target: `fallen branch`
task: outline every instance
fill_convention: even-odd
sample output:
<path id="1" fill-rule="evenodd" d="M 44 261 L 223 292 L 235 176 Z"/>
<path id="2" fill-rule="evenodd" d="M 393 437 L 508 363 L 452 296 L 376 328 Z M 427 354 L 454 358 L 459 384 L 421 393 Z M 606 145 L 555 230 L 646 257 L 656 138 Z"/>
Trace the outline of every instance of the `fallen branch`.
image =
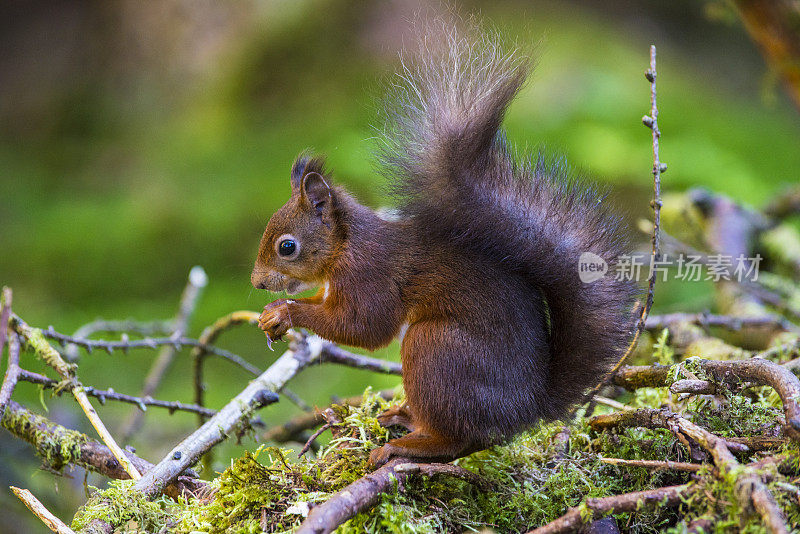
<path id="1" fill-rule="evenodd" d="M 697 366 L 707 374 L 710 382 L 717 385 L 736 386 L 738 381 L 768 386 L 774 389 L 781 399 L 786 420 L 785 431 L 788 436 L 800 442 L 800 380 L 785 367 L 762 358 L 752 358 L 747 360 L 723 361 L 698 359 L 692 360 L 692 364 Z M 635 389 L 641 387 L 664 387 L 668 385 L 670 371 L 673 367 L 656 365 L 650 366 L 622 367 L 614 377 L 613 383 L 628 389 Z"/>
<path id="2" fill-rule="evenodd" d="M 68 465 L 79 466 L 112 479 L 129 479 L 130 475 L 123 469 L 108 447 L 91 439 L 83 433 L 63 427 L 40 415 L 34 413 L 14 401 L 10 401 L 1 423 L 11 434 L 31 444 L 50 469 L 59 470 Z M 182 477 L 177 483 L 171 485 L 166 492 L 170 497 L 176 498 L 180 495 L 195 492 L 206 484 L 192 473 L 187 473 L 191 476 Z M 141 473 L 151 469 L 154 465 L 130 451 L 125 451 L 126 456 Z"/>
<path id="3" fill-rule="evenodd" d="M 111 451 L 116 459 L 133 479 L 137 479 L 141 476 L 139 472 L 129 460 L 109 432 L 97 413 L 92 406 L 85 391 L 78 381 L 75 375 L 75 366 L 64 361 L 60 354 L 46 341 L 41 330 L 29 326 L 17 316 L 12 316 L 12 325 L 15 331 L 25 339 L 39 357 L 58 372 L 62 379 L 72 384 L 71 389 L 73 395 L 98 434 Z"/>
<path id="4" fill-rule="evenodd" d="M 783 513 L 761 478 L 757 470 L 749 466 L 740 464 L 733 455 L 724 439 L 715 435 L 685 418 L 668 410 L 643 409 L 629 412 L 621 412 L 593 417 L 589 422 L 590 427 L 599 430 L 619 426 L 634 426 L 650 428 L 666 428 L 679 437 L 690 438 L 710 453 L 719 471 L 718 476 L 724 480 L 728 477 L 733 477 L 735 481 L 734 493 L 745 511 L 755 508 L 772 534 L 789 534 Z"/>
<path id="5" fill-rule="evenodd" d="M 10 488 L 13 492 L 26 506 L 34 514 L 52 531 L 58 534 L 74 534 L 76 533 L 47 509 L 29 490 L 11 486 Z"/>
<path id="6" fill-rule="evenodd" d="M 396 484 L 402 487 L 405 481 L 413 474 L 422 474 L 428 476 L 444 474 L 465 480 L 485 490 L 491 486 L 480 477 L 460 467 L 449 464 L 431 464 L 417 463 L 405 458 L 393 458 L 383 466 L 359 479 L 333 495 L 325 502 L 312 508 L 308 516 L 294 534 L 328 534 L 359 513 L 368 509 L 375 505 L 382 494 L 392 490 Z"/>
<path id="7" fill-rule="evenodd" d="M 693 486 L 689 484 L 684 484 L 600 498 L 586 498 L 581 505 L 569 509 L 567 513 L 554 521 L 530 531 L 526 534 L 551 534 L 577 531 L 580 527 L 593 519 L 597 519 L 609 514 L 632 512 L 645 508 L 655 508 L 659 506 L 672 507 L 677 506 L 691 494 Z"/>
<path id="8" fill-rule="evenodd" d="M 149 498 L 153 498 L 162 492 L 163 488 L 188 467 L 198 461 L 202 455 L 218 443 L 224 440 L 229 433 L 246 424 L 257 409 L 277 401 L 278 397 L 275 392 L 280 390 L 283 385 L 309 364 L 319 359 L 321 351 L 322 341 L 319 337 L 292 332 L 293 341 L 289 349 L 268 368 L 264 373 L 254 380 L 215 415 L 168 453 L 163 460 L 136 483 L 135 488 L 143 493 Z"/>

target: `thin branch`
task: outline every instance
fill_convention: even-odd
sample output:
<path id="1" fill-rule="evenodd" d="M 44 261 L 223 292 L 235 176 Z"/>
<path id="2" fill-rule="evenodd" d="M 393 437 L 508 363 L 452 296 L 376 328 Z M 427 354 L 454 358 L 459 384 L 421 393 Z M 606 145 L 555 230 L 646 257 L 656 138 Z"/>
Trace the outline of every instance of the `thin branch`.
<path id="1" fill-rule="evenodd" d="M 401 375 L 402 371 L 399 363 L 361 355 L 349 352 L 341 348 L 332 342 L 324 341 L 321 361 L 324 362 L 340 364 L 355 368 L 386 374 Z"/>
<path id="2" fill-rule="evenodd" d="M 161 346 L 169 345 L 178 350 L 184 347 L 192 347 L 223 358 L 247 370 L 255 368 L 239 356 L 229 351 L 207 344 L 200 340 L 179 336 L 156 338 L 149 337 L 136 340 L 129 340 L 125 334 L 120 341 L 78 339 L 58 332 L 51 327 L 46 330 L 41 330 L 41 334 L 46 338 L 52 339 L 62 344 L 74 344 L 90 352 L 96 349 L 104 350 L 110 354 L 116 351 L 126 352 L 135 349 L 155 349 Z M 12 321 L 20 318 L 13 316 Z"/>
<path id="3" fill-rule="evenodd" d="M 97 413 L 92 406 L 83 388 L 79 383 L 75 375 L 75 365 L 66 363 L 61 356 L 47 341 L 40 330 L 29 326 L 15 315 L 12 318 L 12 325 L 15 331 L 24 338 L 42 360 L 56 370 L 63 379 L 74 384 L 71 390 L 76 400 L 102 440 L 108 447 L 129 475 L 134 479 L 140 478 L 140 473 L 130 461 L 111 435 Z"/>
<path id="4" fill-rule="evenodd" d="M 646 71 L 645 75 L 651 86 L 651 109 L 650 114 L 643 117 L 642 122 L 652 131 L 653 163 L 652 169 L 654 188 L 654 196 L 650 206 L 654 211 L 654 217 L 650 263 L 651 267 L 648 282 L 648 290 L 644 306 L 642 306 L 634 335 L 624 353 L 603 380 L 598 383 L 584 398 L 583 404 L 591 399 L 601 390 L 623 365 L 635 348 L 638 340 L 645 328 L 648 316 L 654 300 L 654 288 L 658 272 L 654 267 L 657 261 L 661 260 L 660 243 L 660 213 L 662 204 L 661 193 L 661 174 L 666 171 L 666 165 L 659 160 L 659 140 L 661 135 L 658 125 L 658 114 L 656 84 L 656 46 L 650 45 L 650 68 Z"/>
<path id="5" fill-rule="evenodd" d="M 16 386 L 20 370 L 19 365 L 19 354 L 20 350 L 19 341 L 14 333 L 9 337 L 9 327 L 8 322 L 12 312 L 12 304 L 13 296 L 10 288 L 4 287 L 2 291 L 2 297 L 0 300 L 0 356 L 1 356 L 8 337 L 8 363 L 2 385 L 0 388 L 0 420 Z"/>
<path id="6" fill-rule="evenodd" d="M 173 322 L 168 320 L 154 321 L 141 321 L 129 320 L 113 321 L 98 319 L 80 327 L 73 333 L 72 337 L 76 339 L 87 339 L 92 335 L 99 333 L 134 333 L 146 337 L 161 335 L 167 335 L 174 331 Z M 65 355 L 69 361 L 74 361 L 78 359 L 80 347 L 74 344 L 67 344 L 65 347 Z"/>
<path id="7" fill-rule="evenodd" d="M 174 328 L 170 335 L 181 337 L 187 333 L 190 320 L 193 314 L 203 289 L 208 284 L 208 278 L 202 267 L 194 266 L 190 271 L 187 282 L 181 297 L 178 312 L 173 322 Z M 154 394 L 175 357 L 177 350 L 174 345 L 166 345 L 161 348 L 158 356 L 153 363 L 146 377 L 140 396 L 147 398 Z M 131 413 L 127 420 L 123 425 L 121 432 L 122 440 L 126 441 L 141 427 L 144 412 L 138 410 Z"/>
<path id="8" fill-rule="evenodd" d="M 678 485 L 600 498 L 586 498 L 583 504 L 569 509 L 567 513 L 554 521 L 530 531 L 526 534 L 552 534 L 566 532 L 575 532 L 583 525 L 594 519 L 610 514 L 632 512 L 646 508 L 655 508 L 660 506 L 673 507 L 680 505 L 689 495 L 694 488 L 691 484 Z"/>
<path id="9" fill-rule="evenodd" d="M 47 509 L 29 490 L 19 488 L 11 485 L 10 488 L 13 492 L 26 506 L 36 516 L 52 531 L 58 534 L 74 534 L 76 533 Z"/>
<path id="10" fill-rule="evenodd" d="M 166 401 L 155 399 L 151 397 L 138 397 L 115 392 L 113 389 L 100 389 L 89 386 L 84 386 L 84 390 L 87 395 L 98 399 L 102 405 L 107 399 L 137 405 L 142 412 L 150 406 L 167 409 L 171 414 L 177 411 L 183 411 L 205 415 L 209 417 L 213 416 L 217 411 L 192 404 L 185 404 L 178 401 Z M 59 388 L 65 384 L 58 381 L 37 373 L 21 369 L 19 376 L 20 380 L 40 385 L 47 389 L 56 389 L 56 394 L 60 395 L 65 390 Z"/>
<path id="11" fill-rule="evenodd" d="M 706 466 L 700 464 L 683 462 L 648 460 L 632 460 L 617 458 L 598 457 L 600 461 L 608 464 L 635 467 L 642 467 L 650 469 L 665 469 L 690 472 L 698 472 Z"/>
<path id="12" fill-rule="evenodd" d="M 316 439 L 324 432 L 332 427 L 331 423 L 326 423 L 322 426 L 310 436 L 301 450 L 298 455 L 299 458 L 305 455 L 311 447 Z"/>
<path id="13" fill-rule="evenodd" d="M 675 313 L 671 314 L 651 316 L 646 320 L 646 329 L 652 331 L 658 331 L 678 323 L 687 323 L 694 324 L 704 327 L 718 327 L 733 331 L 751 328 L 774 328 L 791 332 L 800 332 L 800 328 L 783 317 L 772 315 L 749 317 L 741 317 L 700 313 L 693 314 L 687 313 Z"/>
<path id="14" fill-rule="evenodd" d="M 293 331 L 291 347 L 261 375 L 253 381 L 214 416 L 169 452 L 163 460 L 136 483 L 136 489 L 150 498 L 157 496 L 163 488 L 188 467 L 198 461 L 208 450 L 247 423 L 256 410 L 279 399 L 276 393 L 289 380 L 311 363 L 319 359 L 321 350 L 321 339 L 316 336 L 307 336 Z"/>

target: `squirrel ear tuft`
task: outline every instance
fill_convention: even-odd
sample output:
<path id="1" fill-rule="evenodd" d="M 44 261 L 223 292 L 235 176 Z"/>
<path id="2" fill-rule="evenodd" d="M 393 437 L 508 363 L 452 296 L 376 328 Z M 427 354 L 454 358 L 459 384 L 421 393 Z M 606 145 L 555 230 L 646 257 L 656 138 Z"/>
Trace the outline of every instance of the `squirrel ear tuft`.
<path id="1" fill-rule="evenodd" d="M 325 215 L 330 214 L 332 199 L 332 193 L 331 189 L 323 176 L 316 172 L 309 172 L 303 178 L 301 194 L 303 198 L 314 211 L 316 215 L 321 216 L 325 219 Z"/>

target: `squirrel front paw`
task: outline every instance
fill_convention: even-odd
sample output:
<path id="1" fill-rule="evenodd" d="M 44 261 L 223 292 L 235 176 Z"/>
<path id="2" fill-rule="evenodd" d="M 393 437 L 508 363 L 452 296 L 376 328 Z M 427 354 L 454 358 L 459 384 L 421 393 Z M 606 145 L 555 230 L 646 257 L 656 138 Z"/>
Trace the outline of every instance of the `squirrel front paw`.
<path id="1" fill-rule="evenodd" d="M 259 318 L 259 326 L 265 333 L 269 341 L 280 339 L 292 325 L 288 305 L 291 301 L 284 299 L 279 299 L 265 306 Z"/>

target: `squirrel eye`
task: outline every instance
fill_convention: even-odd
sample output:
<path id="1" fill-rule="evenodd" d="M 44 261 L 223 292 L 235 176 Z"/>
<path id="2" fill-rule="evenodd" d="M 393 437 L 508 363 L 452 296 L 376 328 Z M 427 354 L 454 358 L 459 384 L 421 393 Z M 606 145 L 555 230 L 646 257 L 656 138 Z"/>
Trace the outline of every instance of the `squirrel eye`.
<path id="1" fill-rule="evenodd" d="M 297 249 L 297 243 L 292 239 L 284 239 L 279 242 L 278 251 L 279 255 L 284 256 L 284 257 L 293 255 Z"/>

